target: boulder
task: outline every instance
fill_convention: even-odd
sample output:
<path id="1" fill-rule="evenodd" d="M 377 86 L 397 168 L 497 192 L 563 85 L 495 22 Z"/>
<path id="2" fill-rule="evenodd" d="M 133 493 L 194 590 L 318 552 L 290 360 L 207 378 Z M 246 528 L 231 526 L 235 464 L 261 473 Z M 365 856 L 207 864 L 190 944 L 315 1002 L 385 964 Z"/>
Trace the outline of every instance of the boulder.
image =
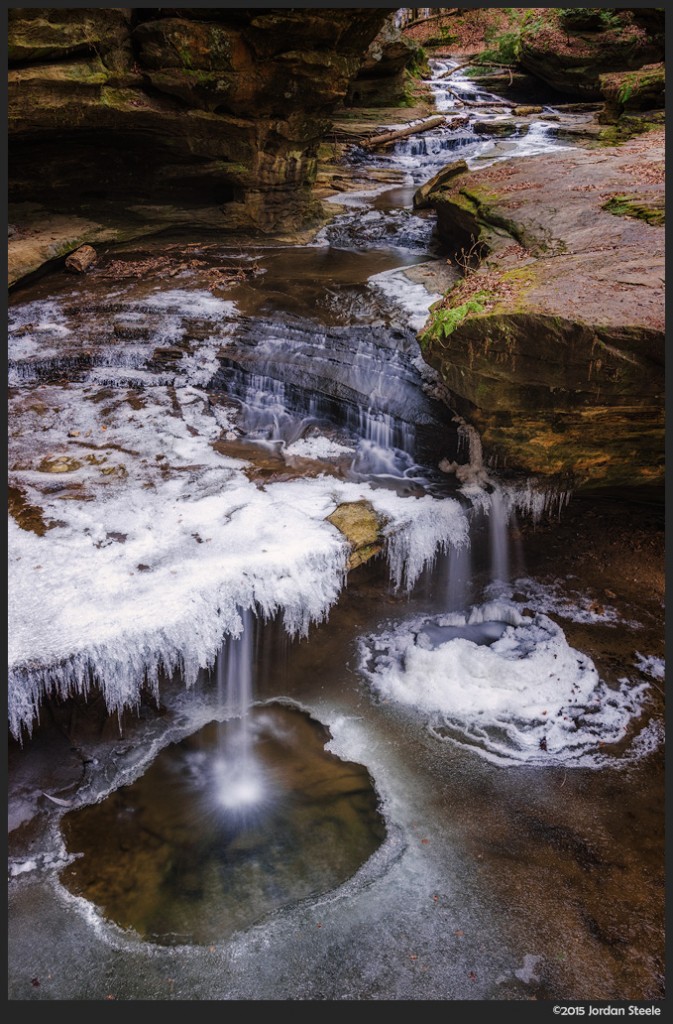
<path id="1" fill-rule="evenodd" d="M 349 571 L 380 553 L 383 549 L 382 524 L 378 516 L 367 500 L 341 503 L 330 516 L 326 517 L 347 539 L 351 547 L 351 552 L 348 563 Z"/>
<path id="2" fill-rule="evenodd" d="M 660 131 L 611 149 L 558 152 L 464 174 L 432 192 L 430 199 L 438 214 L 438 229 L 446 244 L 481 251 L 483 261 L 435 307 L 420 337 L 424 359 L 439 372 L 457 411 L 479 429 L 487 458 L 511 469 L 572 480 L 575 488 L 663 484 L 664 472 L 664 228 L 660 217 L 644 217 L 642 209 L 660 210 L 664 189 L 663 135 Z M 610 199 L 629 197 L 628 207 Z"/>

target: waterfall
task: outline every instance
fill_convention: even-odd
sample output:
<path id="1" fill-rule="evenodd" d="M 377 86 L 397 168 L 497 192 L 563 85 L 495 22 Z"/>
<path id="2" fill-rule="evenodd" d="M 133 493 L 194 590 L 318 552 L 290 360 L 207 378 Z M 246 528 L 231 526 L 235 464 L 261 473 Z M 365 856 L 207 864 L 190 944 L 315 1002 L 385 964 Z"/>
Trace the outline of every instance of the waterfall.
<path id="1" fill-rule="evenodd" d="M 371 477 L 384 476 L 395 478 L 402 478 L 411 474 L 414 469 L 418 470 L 412 455 L 415 445 L 415 431 L 413 426 L 386 413 L 377 412 L 371 406 L 368 410 L 360 409 L 358 417 L 358 432 L 361 436 L 351 467 L 351 472 L 355 479 L 366 479 Z"/>
<path id="2" fill-rule="evenodd" d="M 509 537 L 508 533 L 509 511 L 500 489 L 495 489 L 490 496 L 489 525 L 491 560 L 491 576 L 493 582 L 506 583 L 509 579 Z"/>
<path id="3" fill-rule="evenodd" d="M 217 658 L 216 675 L 220 708 L 226 709 L 229 717 L 219 725 L 218 753 L 214 768 L 215 772 L 218 804 L 231 811 L 240 811 L 252 804 L 258 803 L 262 794 L 261 775 L 254 757 L 249 713 L 253 698 L 254 634 L 255 620 L 252 610 L 248 608 L 241 612 L 243 627 L 241 635 L 226 640 Z"/>
<path id="4" fill-rule="evenodd" d="M 451 547 L 449 555 L 449 560 L 447 594 L 447 608 L 448 612 L 465 611 L 471 598 L 471 581 L 472 569 L 471 548 L 469 544 L 461 547 Z"/>

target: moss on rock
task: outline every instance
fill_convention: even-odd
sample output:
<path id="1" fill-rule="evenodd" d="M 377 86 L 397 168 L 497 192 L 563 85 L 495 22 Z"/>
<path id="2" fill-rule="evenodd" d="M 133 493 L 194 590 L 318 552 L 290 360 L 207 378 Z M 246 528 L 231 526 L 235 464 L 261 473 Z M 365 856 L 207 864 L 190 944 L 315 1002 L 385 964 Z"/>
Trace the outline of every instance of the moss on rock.
<path id="1" fill-rule="evenodd" d="M 465 278 L 433 307 L 419 341 L 425 360 L 437 371 L 447 391 L 449 405 L 480 431 L 486 459 L 497 459 L 497 465 L 552 476 L 569 475 L 580 488 L 644 483 L 660 486 L 663 479 L 664 423 L 664 323 L 663 142 L 648 147 L 629 143 L 615 150 L 607 163 L 602 150 L 580 150 L 558 155 L 553 164 L 541 156 L 466 174 L 429 194 L 438 214 L 438 228 L 446 245 L 457 245 L 456 238 L 471 237 L 489 250 L 479 264 L 465 265 Z"/>
<path id="2" fill-rule="evenodd" d="M 617 216 L 634 217 L 643 220 L 650 225 L 663 225 L 665 221 L 665 208 L 663 196 L 649 201 L 640 199 L 634 195 L 615 195 L 602 205 L 603 209 Z"/>

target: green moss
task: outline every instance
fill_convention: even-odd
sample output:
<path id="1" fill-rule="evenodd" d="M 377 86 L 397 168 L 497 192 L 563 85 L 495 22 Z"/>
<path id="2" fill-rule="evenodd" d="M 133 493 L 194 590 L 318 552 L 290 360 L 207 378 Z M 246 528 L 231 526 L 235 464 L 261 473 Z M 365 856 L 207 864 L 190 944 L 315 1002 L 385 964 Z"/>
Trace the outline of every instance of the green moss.
<path id="1" fill-rule="evenodd" d="M 557 248 L 558 244 L 553 246 L 549 244 L 551 239 L 538 237 L 528 230 L 521 224 L 506 216 L 496 205 L 501 201 L 497 193 L 490 193 L 483 189 L 461 189 L 462 202 L 460 197 L 452 197 L 452 202 L 473 214 L 481 227 L 499 229 L 505 231 L 521 246 L 532 251 L 546 252 Z M 480 239 L 482 234 L 480 229 L 479 234 Z"/>
<path id="2" fill-rule="evenodd" d="M 616 122 L 600 132 L 599 141 L 602 145 L 611 146 L 618 145 L 646 132 L 664 127 L 665 123 L 665 110 L 656 110 L 648 112 L 646 116 L 637 116 L 630 114 L 622 114 Z"/>
<path id="3" fill-rule="evenodd" d="M 483 312 L 489 299 L 487 291 L 479 291 L 459 306 L 451 308 L 440 307 L 432 311 L 430 323 L 419 336 L 420 346 L 424 349 L 434 340 L 449 337 L 456 329 L 469 315 Z"/>
<path id="4" fill-rule="evenodd" d="M 663 197 L 660 205 L 651 202 L 647 203 L 634 196 L 624 195 L 617 195 L 610 198 L 601 208 L 617 216 L 631 217 L 640 219 L 651 225 L 659 226 L 665 224 L 665 210 Z"/>
<path id="5" fill-rule="evenodd" d="M 188 70 L 193 68 L 193 56 L 192 52 L 188 47 L 181 45 L 176 45 L 176 49 L 180 60 L 183 67 Z"/>
<path id="6" fill-rule="evenodd" d="M 417 46 L 413 53 L 411 58 L 405 69 L 412 78 L 425 78 L 430 76 L 431 72 L 427 54 L 422 46 Z"/>
<path id="7" fill-rule="evenodd" d="M 461 189 L 461 194 L 468 200 L 472 201 L 477 209 L 488 209 L 489 205 L 496 203 L 500 197 L 496 192 L 490 192 L 482 188 L 473 187 Z"/>
<path id="8" fill-rule="evenodd" d="M 665 76 L 663 65 L 651 70 L 642 69 L 624 74 L 617 90 L 617 100 L 624 107 L 633 105 L 638 106 L 644 106 L 640 99 L 641 94 L 651 100 L 650 94 L 660 92 L 663 99 Z"/>

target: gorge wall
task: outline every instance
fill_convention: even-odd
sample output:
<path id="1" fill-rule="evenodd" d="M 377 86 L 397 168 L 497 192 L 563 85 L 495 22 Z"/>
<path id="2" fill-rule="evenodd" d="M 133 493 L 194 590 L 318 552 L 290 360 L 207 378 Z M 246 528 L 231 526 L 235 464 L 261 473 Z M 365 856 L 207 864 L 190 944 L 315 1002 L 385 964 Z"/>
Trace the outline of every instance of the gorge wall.
<path id="1" fill-rule="evenodd" d="M 37 202 L 64 209 L 102 203 L 134 203 L 148 210 L 190 204 L 210 208 L 209 223 L 222 229 L 268 232 L 296 227 L 319 216 L 310 190 L 317 168 L 317 149 L 329 123 L 325 120 L 345 95 L 367 49 L 389 14 L 388 9 L 71 8 L 63 9 L 17 8 L 9 10 L 8 35 L 9 77 L 8 124 L 10 145 L 9 202 Z"/>

